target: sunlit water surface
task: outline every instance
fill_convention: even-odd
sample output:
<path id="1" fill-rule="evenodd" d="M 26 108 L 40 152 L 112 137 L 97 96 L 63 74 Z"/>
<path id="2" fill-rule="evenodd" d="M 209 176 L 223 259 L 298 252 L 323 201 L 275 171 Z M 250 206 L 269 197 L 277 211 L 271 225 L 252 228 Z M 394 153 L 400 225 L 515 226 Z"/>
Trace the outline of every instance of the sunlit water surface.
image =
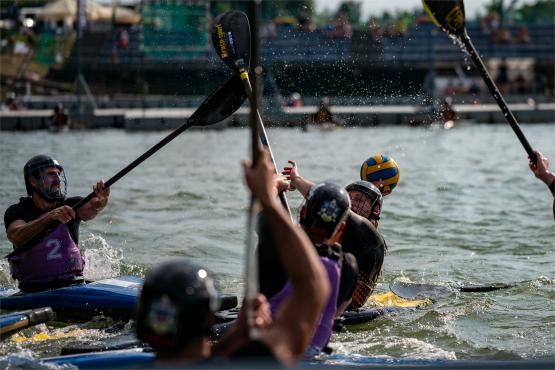
<path id="1" fill-rule="evenodd" d="M 438 300 L 430 307 L 390 315 L 334 335 L 331 345 L 338 354 L 393 358 L 454 359 L 509 359 L 553 356 L 554 330 L 555 224 L 552 213 L 552 197 L 545 185 L 534 178 L 528 168 L 526 155 L 508 125 L 477 125 L 461 126 L 447 131 L 392 126 L 303 133 L 294 129 L 269 129 L 268 134 L 280 169 L 288 159 L 297 159 L 302 174 L 316 181 L 331 180 L 343 185 L 358 179 L 361 162 L 374 153 L 390 154 L 401 167 L 401 184 L 385 199 L 380 228 L 389 246 L 380 291 L 386 291 L 389 282 L 400 276 L 418 282 L 449 284 L 502 282 L 516 284 L 515 288 L 487 293 L 456 293 Z M 242 295 L 247 197 L 239 162 L 248 155 L 249 132 L 243 128 L 222 131 L 190 131 L 183 134 L 114 185 L 109 206 L 100 216 L 81 226 L 81 244 L 87 260 L 86 276 L 94 280 L 120 274 L 143 275 L 157 263 L 176 256 L 185 256 L 207 266 L 217 275 L 221 290 Z M 47 153 L 61 161 L 66 169 L 71 195 L 87 195 L 96 179 L 110 177 L 163 137 L 166 133 L 132 133 L 115 130 L 69 132 L 55 135 L 39 132 L 0 134 L 0 208 L 2 212 L 24 194 L 22 166 L 34 154 Z M 79 337 L 94 337 L 101 339 L 111 335 L 94 329 L 95 322 L 62 328 L 41 326 L 23 332 L 28 336 L 42 331 L 63 337 L 57 340 L 16 342 L 10 340 L 0 343 L 0 355 L 40 356 L 58 354 L 59 348 Z M 555 160 L 555 130 L 553 124 L 523 125 L 528 141 Z M 0 283 L 4 286 L 14 286 L 4 260 L 0 267 Z M 295 214 L 302 201 L 298 193 L 287 195 Z M 4 234 L 0 250 L 6 254 L 11 247 Z"/>

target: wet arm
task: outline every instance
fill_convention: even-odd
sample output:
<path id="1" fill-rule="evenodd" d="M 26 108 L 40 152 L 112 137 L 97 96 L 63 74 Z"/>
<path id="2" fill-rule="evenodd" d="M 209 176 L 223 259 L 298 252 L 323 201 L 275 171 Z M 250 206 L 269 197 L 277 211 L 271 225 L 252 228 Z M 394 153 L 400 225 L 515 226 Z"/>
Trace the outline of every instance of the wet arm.
<path id="1" fill-rule="evenodd" d="M 300 227 L 293 225 L 289 217 L 278 203 L 274 201 L 275 204 L 264 204 L 264 211 L 276 240 L 284 268 L 293 286 L 292 293 L 281 305 L 275 315 L 273 329 L 267 332 L 271 342 L 275 343 L 274 354 L 279 358 L 284 359 L 299 358 L 307 348 L 313 334 L 317 322 L 330 293 L 330 286 L 324 269 L 311 242 Z"/>

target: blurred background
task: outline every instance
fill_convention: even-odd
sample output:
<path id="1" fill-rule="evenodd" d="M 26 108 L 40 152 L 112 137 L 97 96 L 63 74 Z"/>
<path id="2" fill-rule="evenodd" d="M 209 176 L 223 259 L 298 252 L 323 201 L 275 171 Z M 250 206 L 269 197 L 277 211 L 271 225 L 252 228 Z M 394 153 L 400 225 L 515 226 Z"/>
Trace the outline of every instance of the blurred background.
<path id="1" fill-rule="evenodd" d="M 247 10 L 247 1 L 177 0 L 1 0 L 0 93 L 4 111 L 44 110 L 35 114 L 3 114 L 0 129 L 32 129 L 45 127 L 56 105 L 73 118 L 73 127 L 171 128 L 192 112 L 183 109 L 194 108 L 231 73 L 218 58 L 211 44 L 210 30 L 215 16 L 230 9 Z M 477 71 L 461 46 L 432 24 L 418 0 L 403 0 L 390 5 L 358 1 L 286 0 L 282 1 L 262 1 L 259 29 L 264 77 L 264 110 L 268 124 L 295 125 L 317 110 L 322 101 L 346 124 L 359 125 L 428 123 L 440 116 L 445 99 L 462 119 L 499 123 L 503 120 Z M 522 122 L 554 122 L 555 2 L 550 0 L 489 0 L 467 2 L 467 30 L 499 88 Z M 182 108 L 169 117 L 167 112 L 158 110 L 146 115 L 144 109 Z M 243 124 L 240 112 L 229 124 Z M 386 106 L 382 112 L 367 107 Z"/>

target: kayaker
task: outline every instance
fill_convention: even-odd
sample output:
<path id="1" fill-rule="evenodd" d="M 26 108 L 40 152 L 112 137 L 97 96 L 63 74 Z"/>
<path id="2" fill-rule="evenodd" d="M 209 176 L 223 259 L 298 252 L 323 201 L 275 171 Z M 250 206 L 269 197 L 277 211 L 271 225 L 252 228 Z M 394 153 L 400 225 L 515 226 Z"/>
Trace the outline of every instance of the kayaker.
<path id="1" fill-rule="evenodd" d="M 348 215 L 344 229 L 340 239 L 336 240 L 342 245 L 343 252 L 350 253 L 355 256 L 358 264 L 359 271 L 351 304 L 348 309 L 356 309 L 363 306 L 373 291 L 382 272 L 384 259 L 387 248 L 385 241 L 371 221 L 377 221 L 381 212 L 381 199 L 374 185 L 366 181 L 360 181 L 348 185 L 346 189 L 349 193 L 351 201 L 351 210 Z M 309 190 L 315 184 L 300 175 L 298 167 L 295 161 L 289 161 L 289 165 L 284 168 L 282 173 L 290 180 L 290 188 L 298 190 L 305 198 Z M 366 202 L 373 206 L 367 208 Z M 365 211 L 370 208 L 370 213 Z"/>
<path id="2" fill-rule="evenodd" d="M 254 196 L 259 199 L 273 232 L 277 236 L 275 240 L 280 252 L 281 261 L 294 288 L 272 319 L 269 314 L 267 301 L 261 293 L 253 302 L 244 302 L 243 309 L 249 305 L 254 307 L 254 323 L 259 330 L 258 339 L 249 339 L 245 314 L 242 310 L 235 325 L 229 330 L 214 349 L 210 346 L 208 330 L 214 321 L 214 312 L 218 309 L 217 294 L 209 273 L 204 269 L 183 260 L 173 260 L 157 267 L 147 277 L 138 303 L 137 332 L 139 338 L 146 341 L 156 349 L 158 360 L 167 366 L 173 363 L 197 363 L 217 355 L 235 359 L 251 358 L 259 361 L 270 360 L 289 366 L 299 360 L 307 348 L 314 329 L 330 293 L 330 289 L 324 270 L 310 241 L 300 227 L 294 225 L 277 199 L 276 176 L 268 153 L 261 150 L 256 165 L 253 169 L 248 161 L 243 163 L 246 181 Z"/>
<path id="3" fill-rule="evenodd" d="M 536 156 L 536 160 L 534 163 L 531 159 L 529 162 L 529 167 L 536 177 L 546 184 L 550 190 L 553 196 L 555 197 L 555 174 L 549 170 L 549 160 L 543 156 L 541 152 L 534 150 Z M 553 206 L 553 213 L 555 219 L 555 199 L 554 197 Z"/>
<path id="4" fill-rule="evenodd" d="M 334 321 L 338 310 L 343 310 L 349 305 L 354 288 L 354 283 L 358 274 L 358 267 L 353 256 L 344 256 L 341 249 L 341 245 L 331 240 L 342 232 L 350 205 L 349 197 L 344 189 L 334 183 L 324 182 L 313 186 L 309 191 L 307 198 L 300 211 L 299 222 L 313 243 L 322 263 L 325 268 L 332 291 L 306 355 L 315 355 L 320 353 L 327 345 L 331 336 Z M 261 292 L 268 293 L 268 298 L 273 315 L 284 301 L 287 296 L 291 294 L 292 286 L 290 281 L 282 280 L 277 284 L 276 278 L 267 274 L 277 267 L 273 242 L 259 244 L 259 273 L 261 284 Z M 267 284 L 265 280 L 271 280 L 274 286 L 271 292 L 266 291 Z M 266 224 L 267 238 L 276 238 L 276 234 L 271 232 Z M 263 222 L 268 223 L 264 218 Z"/>
<path id="5" fill-rule="evenodd" d="M 359 180 L 345 186 L 351 200 L 351 210 L 355 213 L 367 219 L 377 228 L 379 223 L 383 201 L 383 197 L 379 189 L 371 182 Z"/>
<path id="6" fill-rule="evenodd" d="M 93 219 L 104 209 L 108 202 L 110 189 L 105 187 L 102 179 L 92 187 L 96 195 L 75 213 L 71 207 L 81 200 L 81 196 L 66 198 L 67 190 L 67 181 L 63 167 L 58 161 L 47 155 L 38 155 L 31 158 L 24 166 L 24 178 L 28 197 L 20 198 L 19 203 L 12 205 L 5 211 L 4 220 L 8 239 L 13 245 L 14 249 L 23 248 L 21 252 L 9 257 L 11 276 L 18 281 L 20 290 L 26 292 L 45 290 L 83 282 L 84 260 L 78 245 L 80 222 Z"/>

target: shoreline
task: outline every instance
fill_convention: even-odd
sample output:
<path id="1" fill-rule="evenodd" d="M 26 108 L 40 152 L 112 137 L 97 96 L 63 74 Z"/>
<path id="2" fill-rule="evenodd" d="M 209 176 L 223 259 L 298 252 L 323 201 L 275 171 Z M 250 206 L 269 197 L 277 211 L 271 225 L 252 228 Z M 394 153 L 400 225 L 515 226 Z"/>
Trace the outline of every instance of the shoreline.
<path id="1" fill-rule="evenodd" d="M 196 108 L 102 108 L 79 115 L 71 115 L 73 129 L 121 128 L 132 131 L 139 130 L 157 130 L 174 129 L 181 125 L 192 115 Z M 427 125 L 435 121 L 439 114 L 433 114 L 427 106 L 401 104 L 399 105 L 333 105 L 331 110 L 335 117 L 346 122 L 346 126 L 355 126 L 366 127 L 384 124 L 395 125 Z M 47 118 L 53 113 L 50 109 L 31 109 L 33 110 L 0 111 L 0 131 L 25 131 L 46 129 Z M 531 103 L 524 102 L 508 104 L 520 123 L 555 123 L 555 102 Z M 270 127 L 301 127 L 302 120 L 317 111 L 318 106 L 313 105 L 298 107 L 284 107 L 278 110 L 263 112 L 264 123 Z M 454 108 L 461 121 L 485 123 L 499 123 L 506 122 L 497 104 L 454 104 Z M 246 126 L 249 122 L 249 108 L 245 105 L 224 121 L 208 127 L 218 129 L 229 127 Z"/>

